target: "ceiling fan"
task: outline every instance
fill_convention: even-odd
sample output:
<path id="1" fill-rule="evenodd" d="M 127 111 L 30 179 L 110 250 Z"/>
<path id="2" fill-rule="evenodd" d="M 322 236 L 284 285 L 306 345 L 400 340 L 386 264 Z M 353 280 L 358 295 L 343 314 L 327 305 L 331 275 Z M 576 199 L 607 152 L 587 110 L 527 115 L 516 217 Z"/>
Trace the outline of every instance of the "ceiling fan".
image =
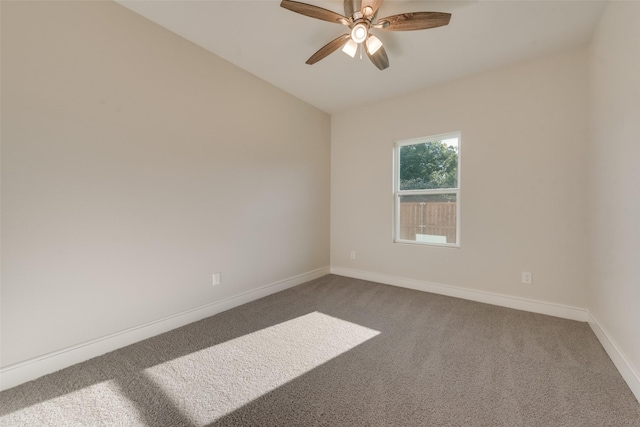
<path id="1" fill-rule="evenodd" d="M 314 64 L 340 48 L 354 58 L 359 48 L 364 50 L 374 65 L 381 70 L 388 68 L 389 64 L 388 57 L 380 39 L 370 33 L 370 29 L 378 29 L 390 31 L 406 31 L 428 29 L 448 25 L 451 17 L 450 13 L 430 12 L 413 12 L 394 15 L 379 19 L 376 19 L 382 0 L 344 0 L 345 16 L 332 11 L 316 6 L 291 0 L 282 0 L 281 7 L 314 18 L 347 26 L 351 32 L 342 35 L 331 41 L 316 52 L 305 62 L 310 65 Z"/>

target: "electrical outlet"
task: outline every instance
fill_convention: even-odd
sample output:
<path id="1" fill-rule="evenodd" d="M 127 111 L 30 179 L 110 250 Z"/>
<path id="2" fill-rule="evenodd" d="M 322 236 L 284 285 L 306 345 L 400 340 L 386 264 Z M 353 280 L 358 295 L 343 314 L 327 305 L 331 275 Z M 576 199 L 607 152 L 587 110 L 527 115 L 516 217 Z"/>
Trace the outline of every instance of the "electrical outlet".
<path id="1" fill-rule="evenodd" d="M 522 283 L 525 284 L 532 284 L 532 273 L 530 272 L 522 272 Z"/>
<path id="2" fill-rule="evenodd" d="M 221 281 L 221 273 L 219 272 L 213 274 L 213 286 L 220 285 Z"/>
<path id="3" fill-rule="evenodd" d="M 353 250 L 351 250 L 350 255 L 351 260 L 355 260 L 356 258 L 356 252 Z"/>

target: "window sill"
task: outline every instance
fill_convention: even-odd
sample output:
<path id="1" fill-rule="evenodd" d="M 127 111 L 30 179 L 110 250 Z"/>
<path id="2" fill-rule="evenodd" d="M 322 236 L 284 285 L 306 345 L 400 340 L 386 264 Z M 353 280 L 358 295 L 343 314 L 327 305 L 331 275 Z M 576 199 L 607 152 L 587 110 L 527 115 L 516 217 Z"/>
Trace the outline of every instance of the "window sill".
<path id="1" fill-rule="evenodd" d="M 408 240 L 399 240 L 395 239 L 393 243 L 399 244 L 403 244 L 415 246 L 437 247 L 446 248 L 453 248 L 458 249 L 462 247 L 458 244 L 454 244 L 432 243 L 420 242 Z"/>

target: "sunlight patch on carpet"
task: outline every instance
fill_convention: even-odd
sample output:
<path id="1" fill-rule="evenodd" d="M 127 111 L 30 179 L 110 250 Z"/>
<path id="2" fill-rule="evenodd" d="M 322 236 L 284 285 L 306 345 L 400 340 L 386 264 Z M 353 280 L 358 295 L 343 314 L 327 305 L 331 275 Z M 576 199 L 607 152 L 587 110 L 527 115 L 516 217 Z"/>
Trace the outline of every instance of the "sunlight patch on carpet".
<path id="1" fill-rule="evenodd" d="M 318 312 L 314 312 L 175 359 L 145 370 L 146 376 L 157 385 L 190 420 L 197 425 L 209 423 L 231 412 L 376 336 L 381 332 Z"/>
<path id="2" fill-rule="evenodd" d="M 89 419 L 94 421 L 98 420 L 104 425 L 126 425 L 132 422 L 138 414 L 137 408 L 127 397 L 123 395 L 117 382 L 113 380 L 109 380 L 90 385 L 79 389 L 17 410 L 0 417 L 0 426 L 86 426 Z"/>

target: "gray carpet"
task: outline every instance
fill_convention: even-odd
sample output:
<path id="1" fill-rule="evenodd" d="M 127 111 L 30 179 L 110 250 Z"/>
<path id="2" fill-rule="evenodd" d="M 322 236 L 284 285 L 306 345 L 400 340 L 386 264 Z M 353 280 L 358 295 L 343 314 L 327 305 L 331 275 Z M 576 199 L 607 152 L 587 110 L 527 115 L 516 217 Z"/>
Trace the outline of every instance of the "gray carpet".
<path id="1" fill-rule="evenodd" d="M 640 426 L 640 407 L 587 324 L 332 275 L 324 277 L 66 369 L 0 393 L 0 425 L 5 426 L 401 426 Z"/>

